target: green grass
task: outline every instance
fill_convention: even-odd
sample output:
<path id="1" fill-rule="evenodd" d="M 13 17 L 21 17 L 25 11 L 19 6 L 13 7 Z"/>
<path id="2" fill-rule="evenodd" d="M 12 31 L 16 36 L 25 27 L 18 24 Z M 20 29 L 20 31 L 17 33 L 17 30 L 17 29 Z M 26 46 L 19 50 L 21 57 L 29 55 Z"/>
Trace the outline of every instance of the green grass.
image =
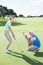
<path id="1" fill-rule="evenodd" d="M 7 41 L 8 42 L 5 36 L 4 37 L 4 32 L 5 26 L 1 24 L 0 27 L 0 65 L 43 65 L 43 18 L 16 18 L 15 20 L 16 24 L 13 24 L 12 27 L 14 34 L 15 32 L 16 39 L 15 41 L 12 37 L 13 40 L 12 41 L 11 47 L 10 47 L 12 51 L 12 53 L 11 54 L 7 54 L 5 53 L 5 49 L 7 45 Z M 31 29 L 35 29 L 34 30 L 39 37 L 41 42 L 41 47 L 39 53 L 36 54 L 32 52 L 28 51 L 26 51 L 28 43 L 27 45 L 27 42 L 24 37 L 22 33 L 24 30 L 28 35 L 28 31 Z M 0 19 L 0 22 L 3 22 L 3 20 L 6 21 L 8 20 L 2 19 L 4 20 Z"/>

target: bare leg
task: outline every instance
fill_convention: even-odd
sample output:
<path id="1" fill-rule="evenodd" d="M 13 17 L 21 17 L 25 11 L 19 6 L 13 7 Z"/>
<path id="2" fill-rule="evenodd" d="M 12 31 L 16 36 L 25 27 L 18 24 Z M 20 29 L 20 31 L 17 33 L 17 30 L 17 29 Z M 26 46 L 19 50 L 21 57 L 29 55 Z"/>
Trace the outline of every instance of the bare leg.
<path id="1" fill-rule="evenodd" d="M 28 38 L 27 43 L 28 41 L 28 46 L 27 50 L 29 50 L 29 48 L 32 44 L 30 40 Z"/>
<path id="2" fill-rule="evenodd" d="M 28 41 L 28 46 L 29 48 L 30 44 Z"/>
<path id="3" fill-rule="evenodd" d="M 26 40 L 28 41 L 28 47 L 32 45 L 32 43 L 30 39 Z"/>
<path id="4" fill-rule="evenodd" d="M 7 53 L 11 53 L 10 52 L 9 48 L 11 44 L 9 43 L 6 48 L 5 52 Z"/>
<path id="5" fill-rule="evenodd" d="M 9 48 L 11 44 L 10 43 L 8 44 L 6 49 L 8 49 Z"/>

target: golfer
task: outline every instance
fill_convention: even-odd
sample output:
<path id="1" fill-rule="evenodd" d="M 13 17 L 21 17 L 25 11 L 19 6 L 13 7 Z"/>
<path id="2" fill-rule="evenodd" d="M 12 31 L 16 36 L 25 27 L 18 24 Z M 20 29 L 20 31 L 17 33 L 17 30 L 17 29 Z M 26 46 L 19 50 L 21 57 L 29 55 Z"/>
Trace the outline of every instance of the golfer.
<path id="1" fill-rule="evenodd" d="M 39 50 L 40 46 L 40 41 L 36 34 L 35 34 L 33 30 L 30 30 L 29 33 L 30 37 L 28 37 L 23 31 L 23 34 L 27 40 L 28 42 L 28 49 L 26 49 L 30 51 L 37 52 Z"/>
<path id="2" fill-rule="evenodd" d="M 8 43 L 5 51 L 6 53 L 10 53 L 10 52 L 9 48 L 12 42 L 12 38 L 10 34 L 10 31 L 12 35 L 15 40 L 15 36 L 13 32 L 11 27 L 11 23 L 14 22 L 14 18 L 12 17 L 10 17 L 10 18 L 6 24 L 5 25 L 5 35 L 8 41 Z"/>

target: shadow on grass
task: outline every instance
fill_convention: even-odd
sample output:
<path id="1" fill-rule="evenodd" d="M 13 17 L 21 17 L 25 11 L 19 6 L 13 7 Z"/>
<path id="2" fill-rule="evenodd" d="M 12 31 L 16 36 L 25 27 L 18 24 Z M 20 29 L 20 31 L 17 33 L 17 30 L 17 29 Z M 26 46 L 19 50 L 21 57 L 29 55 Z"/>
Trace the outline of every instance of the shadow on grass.
<path id="1" fill-rule="evenodd" d="M 41 57 L 43 57 L 43 52 L 36 52 L 38 53 L 34 54 L 34 56 Z"/>
<path id="2" fill-rule="evenodd" d="M 29 64 L 34 65 L 43 65 L 43 63 L 40 62 L 34 59 L 29 58 L 29 57 L 24 54 L 19 53 L 11 51 L 10 55 L 16 57 L 23 59 L 23 60 Z"/>
<path id="3" fill-rule="evenodd" d="M 16 26 L 25 25 L 27 25 L 19 22 L 18 22 L 12 22 L 12 26 Z M 4 22 L 0 21 L 0 26 L 5 26 L 6 22 L 7 21 L 2 21 Z"/>

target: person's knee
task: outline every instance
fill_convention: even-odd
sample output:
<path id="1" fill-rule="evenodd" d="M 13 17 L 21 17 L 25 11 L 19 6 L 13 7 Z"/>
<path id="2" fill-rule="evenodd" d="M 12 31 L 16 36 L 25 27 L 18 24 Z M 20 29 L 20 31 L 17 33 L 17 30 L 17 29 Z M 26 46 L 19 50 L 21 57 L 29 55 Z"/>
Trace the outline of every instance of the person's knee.
<path id="1" fill-rule="evenodd" d="M 35 50 L 33 48 L 29 48 L 30 52 L 31 51 Z"/>
<path id="2" fill-rule="evenodd" d="M 12 43 L 12 39 L 10 39 L 9 41 L 10 45 Z"/>
<path id="3" fill-rule="evenodd" d="M 31 51 L 35 50 L 34 49 L 32 44 L 31 47 L 30 45 L 28 49 Z"/>

